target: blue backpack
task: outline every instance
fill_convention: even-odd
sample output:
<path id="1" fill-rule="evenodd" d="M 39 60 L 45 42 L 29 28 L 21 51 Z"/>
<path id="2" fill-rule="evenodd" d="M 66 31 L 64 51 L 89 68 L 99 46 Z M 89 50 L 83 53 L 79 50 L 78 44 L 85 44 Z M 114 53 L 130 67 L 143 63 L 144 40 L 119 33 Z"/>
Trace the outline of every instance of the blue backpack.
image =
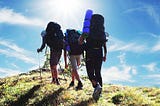
<path id="1" fill-rule="evenodd" d="M 73 29 L 67 29 L 65 35 L 65 40 L 69 47 L 68 49 L 70 50 L 68 50 L 71 55 L 78 55 L 82 54 L 83 50 L 82 45 L 79 45 L 78 40 L 81 35 L 77 30 Z"/>

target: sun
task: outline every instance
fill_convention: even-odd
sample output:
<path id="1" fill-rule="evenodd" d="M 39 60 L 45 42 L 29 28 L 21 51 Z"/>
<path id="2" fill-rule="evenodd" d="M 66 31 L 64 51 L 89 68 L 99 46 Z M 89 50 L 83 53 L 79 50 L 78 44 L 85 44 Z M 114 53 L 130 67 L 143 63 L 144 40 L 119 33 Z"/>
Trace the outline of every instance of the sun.
<path id="1" fill-rule="evenodd" d="M 79 9 L 82 5 L 82 4 L 81 0 L 47 0 L 44 2 L 43 3 L 46 9 L 44 10 L 49 10 L 47 11 L 54 12 L 56 14 L 69 14 L 73 13 Z"/>
<path id="2" fill-rule="evenodd" d="M 57 10 L 57 11 L 62 12 L 66 14 L 68 14 L 76 10 L 76 8 L 79 8 L 80 4 L 79 0 L 54 0 L 55 4 L 56 4 L 58 5 L 54 5 Z M 54 7 L 53 6 L 53 8 L 54 8 Z"/>
<path id="3" fill-rule="evenodd" d="M 35 4 L 37 10 L 38 10 L 36 14 L 39 14 L 40 18 L 44 18 L 42 19 L 46 21 L 44 22 L 53 21 L 54 21 L 58 23 L 62 26 L 62 29 L 63 31 L 68 28 L 73 28 L 78 30 L 82 30 L 82 26 L 84 19 L 85 13 L 87 9 L 93 9 L 95 8 L 94 4 L 95 3 L 91 1 L 93 0 L 85 0 L 87 1 L 81 0 L 41 0 L 37 3 L 39 4 Z"/>
<path id="4" fill-rule="evenodd" d="M 63 30 L 64 29 L 69 28 L 73 28 L 80 29 L 82 24 L 83 16 L 84 12 L 85 14 L 84 1 L 82 0 L 47 0 L 39 2 L 39 7 L 38 6 L 37 4 L 37 8 L 39 8 L 42 10 L 41 13 L 44 18 L 45 16 L 45 19 L 49 21 L 52 20 L 57 22 L 61 24 Z"/>

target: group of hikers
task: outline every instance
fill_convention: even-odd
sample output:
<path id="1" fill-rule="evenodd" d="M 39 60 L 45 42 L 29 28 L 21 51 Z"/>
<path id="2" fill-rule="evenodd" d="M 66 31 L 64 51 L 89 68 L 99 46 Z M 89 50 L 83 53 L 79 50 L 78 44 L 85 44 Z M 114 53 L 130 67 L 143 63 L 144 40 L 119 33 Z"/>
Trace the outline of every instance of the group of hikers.
<path id="1" fill-rule="evenodd" d="M 106 43 L 107 42 L 106 35 L 104 29 L 104 18 L 102 15 L 98 14 L 90 14 L 90 18 L 86 19 L 85 17 L 86 22 L 89 22 L 89 24 L 83 26 L 83 30 L 82 33 L 79 31 L 75 29 L 66 29 L 66 32 L 63 34 L 61 27 L 58 23 L 54 22 L 49 22 L 44 32 L 43 30 L 41 34 L 42 36 L 42 43 L 41 47 L 37 49 L 37 53 L 42 52 L 42 50 L 46 47 L 44 46 L 49 46 L 50 50 L 50 66 L 52 77 L 52 81 L 50 82 L 55 84 L 60 85 L 60 83 L 58 79 L 58 73 L 57 66 L 61 57 L 62 53 L 62 49 L 64 52 L 64 56 L 65 68 L 68 68 L 67 55 L 69 56 L 69 60 L 71 63 L 72 70 L 71 71 L 71 78 L 72 78 L 70 83 L 69 86 L 70 87 L 74 86 L 75 82 L 75 78 L 78 82 L 78 83 L 76 87 L 77 90 L 82 89 L 83 85 L 79 75 L 78 72 L 78 66 L 80 66 L 81 62 L 81 57 L 85 50 L 85 55 L 83 55 L 85 59 L 87 74 L 91 82 L 94 89 L 93 94 L 94 95 L 92 95 L 94 99 L 99 99 L 100 96 L 102 92 L 102 85 L 103 87 L 102 81 L 101 70 L 102 62 L 107 60 L 106 59 L 107 52 Z M 83 23 L 86 24 L 85 22 Z"/>

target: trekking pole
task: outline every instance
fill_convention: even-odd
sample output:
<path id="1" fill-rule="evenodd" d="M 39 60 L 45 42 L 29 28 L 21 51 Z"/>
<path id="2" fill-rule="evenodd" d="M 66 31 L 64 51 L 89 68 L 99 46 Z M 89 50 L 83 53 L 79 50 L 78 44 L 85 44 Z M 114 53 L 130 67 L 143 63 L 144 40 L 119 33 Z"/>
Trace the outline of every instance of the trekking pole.
<path id="1" fill-rule="evenodd" d="M 61 71 L 62 71 L 63 76 L 65 81 L 67 81 L 67 79 L 65 77 L 64 72 L 64 68 L 63 70 L 60 64 L 61 63 L 58 63 Z"/>
<path id="2" fill-rule="evenodd" d="M 47 53 L 47 47 L 49 46 L 46 46 L 45 51 L 45 56 Z"/>
<path id="3" fill-rule="evenodd" d="M 38 52 L 38 57 L 39 65 L 40 75 L 40 79 L 42 79 L 41 75 L 41 71 L 42 71 L 40 67 L 40 59 L 39 54 Z"/>

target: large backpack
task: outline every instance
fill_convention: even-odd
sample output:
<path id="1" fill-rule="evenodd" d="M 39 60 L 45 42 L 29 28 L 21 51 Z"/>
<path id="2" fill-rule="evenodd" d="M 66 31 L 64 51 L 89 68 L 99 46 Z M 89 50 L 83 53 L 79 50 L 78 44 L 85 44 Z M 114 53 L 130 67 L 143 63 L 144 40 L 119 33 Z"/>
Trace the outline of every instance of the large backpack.
<path id="1" fill-rule="evenodd" d="M 49 22 L 46 29 L 46 37 L 45 35 L 46 39 L 46 42 L 49 47 L 55 50 L 61 50 L 63 47 L 63 41 L 64 37 L 63 33 L 61 29 L 61 26 L 58 24 L 54 22 Z"/>
<path id="2" fill-rule="evenodd" d="M 104 22 L 104 17 L 102 15 L 98 14 L 93 14 L 91 19 L 90 22 L 90 30 L 89 35 L 87 39 L 87 41 L 93 46 L 91 47 L 97 48 L 102 47 L 103 44 L 107 41 L 105 33 Z"/>
<path id="3" fill-rule="evenodd" d="M 67 29 L 65 35 L 65 39 L 69 46 L 70 50 L 69 50 L 71 55 L 78 55 L 82 54 L 83 50 L 81 45 L 79 45 L 78 40 L 81 34 L 76 30 L 74 29 Z"/>

